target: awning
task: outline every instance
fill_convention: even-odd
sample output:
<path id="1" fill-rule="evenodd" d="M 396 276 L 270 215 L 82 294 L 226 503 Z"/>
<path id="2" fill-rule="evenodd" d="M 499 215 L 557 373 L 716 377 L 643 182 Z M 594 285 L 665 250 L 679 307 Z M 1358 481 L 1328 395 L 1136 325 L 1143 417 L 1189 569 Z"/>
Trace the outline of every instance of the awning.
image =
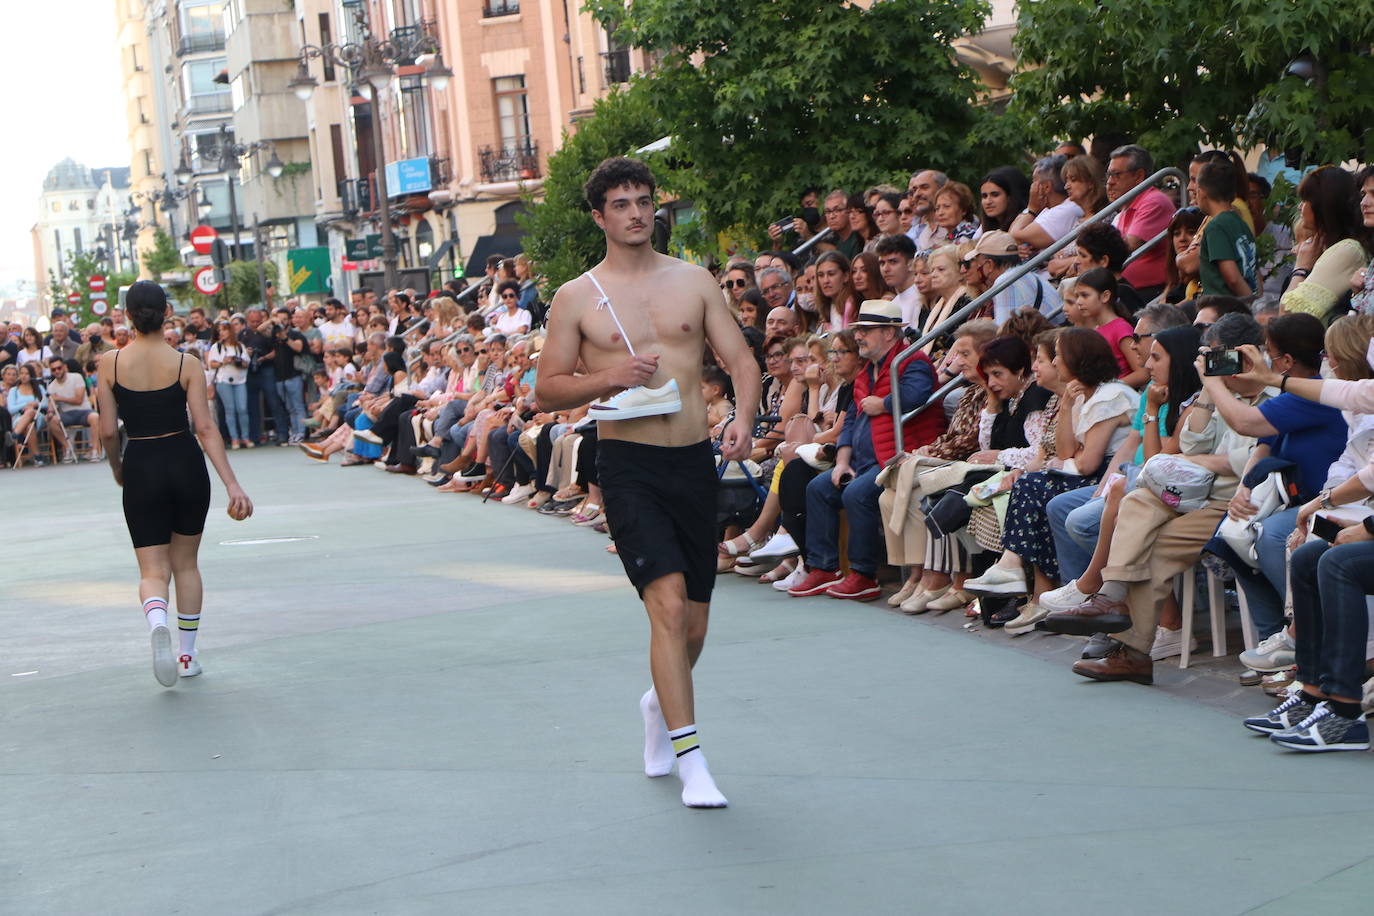
<path id="1" fill-rule="evenodd" d="M 465 269 L 465 277 L 479 279 L 484 276 L 487 258 L 493 254 L 500 254 L 508 258 L 523 252 L 523 234 L 503 234 L 481 235 L 471 249 Z"/>

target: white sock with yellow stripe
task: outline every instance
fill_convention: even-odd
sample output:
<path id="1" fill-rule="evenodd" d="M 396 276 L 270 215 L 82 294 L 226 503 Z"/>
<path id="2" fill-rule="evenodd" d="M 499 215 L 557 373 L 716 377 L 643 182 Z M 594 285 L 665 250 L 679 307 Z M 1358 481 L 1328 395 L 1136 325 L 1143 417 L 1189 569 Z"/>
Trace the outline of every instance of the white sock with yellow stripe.
<path id="1" fill-rule="evenodd" d="M 727 801 L 717 788 L 711 775 L 697 738 L 697 729 L 695 724 L 668 731 L 677 760 L 679 776 L 683 783 L 682 800 L 685 806 L 711 808 L 727 806 Z"/>
<path id="2" fill-rule="evenodd" d="M 178 612 L 178 618 L 180 649 L 181 655 L 189 655 L 194 658 L 196 653 L 195 644 L 200 617 L 200 613 L 192 614 L 183 614 Z"/>

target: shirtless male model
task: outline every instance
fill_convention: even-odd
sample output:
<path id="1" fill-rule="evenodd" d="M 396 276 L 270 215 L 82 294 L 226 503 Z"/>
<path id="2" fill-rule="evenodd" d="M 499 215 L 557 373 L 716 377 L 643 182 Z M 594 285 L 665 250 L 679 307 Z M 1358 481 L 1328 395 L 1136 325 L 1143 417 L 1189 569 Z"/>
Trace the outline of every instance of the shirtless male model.
<path id="1" fill-rule="evenodd" d="M 712 779 L 696 733 L 692 673 L 705 641 L 716 560 L 716 476 L 700 382 L 705 342 L 709 342 L 732 376 L 737 396 L 736 416 L 724 431 L 721 449 L 725 459 L 743 459 L 750 449 L 754 416 L 760 395 L 760 373 L 711 273 L 652 249 L 655 179 L 641 161 L 614 157 L 598 165 L 584 187 L 594 220 L 606 235 L 606 258 L 588 273 L 560 287 L 551 304 L 547 337 L 542 351 L 535 397 L 543 410 L 563 410 L 608 397 L 610 406 L 649 392 L 626 411 L 633 419 L 599 419 L 598 467 L 608 523 L 624 568 L 644 603 L 650 622 L 650 663 L 653 686 L 639 701 L 645 724 L 644 770 L 649 777 L 667 776 L 676 761 L 683 785 L 682 802 L 689 807 L 724 807 L 727 803 Z M 656 395 L 650 386 L 671 394 L 675 412 L 641 415 Z M 593 415 L 616 416 L 615 409 L 593 408 Z"/>

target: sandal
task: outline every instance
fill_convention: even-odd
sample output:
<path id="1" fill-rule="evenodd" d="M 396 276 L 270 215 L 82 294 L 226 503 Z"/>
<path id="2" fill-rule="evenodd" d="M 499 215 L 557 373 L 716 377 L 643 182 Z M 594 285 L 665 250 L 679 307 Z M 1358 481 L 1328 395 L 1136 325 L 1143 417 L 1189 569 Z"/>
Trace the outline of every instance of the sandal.
<path id="1" fill-rule="evenodd" d="M 796 567 L 796 561 L 789 559 L 782 562 L 772 570 L 759 577 L 758 581 L 762 583 L 771 583 L 776 582 L 792 574 Z"/>
<path id="2" fill-rule="evenodd" d="M 591 503 L 586 503 L 579 512 L 575 513 L 571 518 L 572 523 L 576 526 L 585 527 L 592 525 L 600 521 L 603 515 L 602 509 L 599 505 Z"/>
<path id="3" fill-rule="evenodd" d="M 739 535 L 718 545 L 718 551 L 725 556 L 736 557 L 750 553 L 760 546 L 746 529 Z M 740 548 L 736 543 L 743 538 L 746 548 Z"/>

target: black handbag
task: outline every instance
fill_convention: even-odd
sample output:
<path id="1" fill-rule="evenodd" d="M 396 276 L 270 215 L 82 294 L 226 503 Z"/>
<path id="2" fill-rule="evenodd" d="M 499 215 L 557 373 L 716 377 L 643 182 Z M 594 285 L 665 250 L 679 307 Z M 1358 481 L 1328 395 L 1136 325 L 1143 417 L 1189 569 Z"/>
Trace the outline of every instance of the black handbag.
<path id="1" fill-rule="evenodd" d="M 921 507 L 928 530 L 936 537 L 948 536 L 966 527 L 971 517 L 973 507 L 966 502 L 965 497 L 971 488 L 999 473 L 999 469 L 989 468 L 970 471 L 961 483 L 935 494 L 928 495 L 922 498 Z"/>

